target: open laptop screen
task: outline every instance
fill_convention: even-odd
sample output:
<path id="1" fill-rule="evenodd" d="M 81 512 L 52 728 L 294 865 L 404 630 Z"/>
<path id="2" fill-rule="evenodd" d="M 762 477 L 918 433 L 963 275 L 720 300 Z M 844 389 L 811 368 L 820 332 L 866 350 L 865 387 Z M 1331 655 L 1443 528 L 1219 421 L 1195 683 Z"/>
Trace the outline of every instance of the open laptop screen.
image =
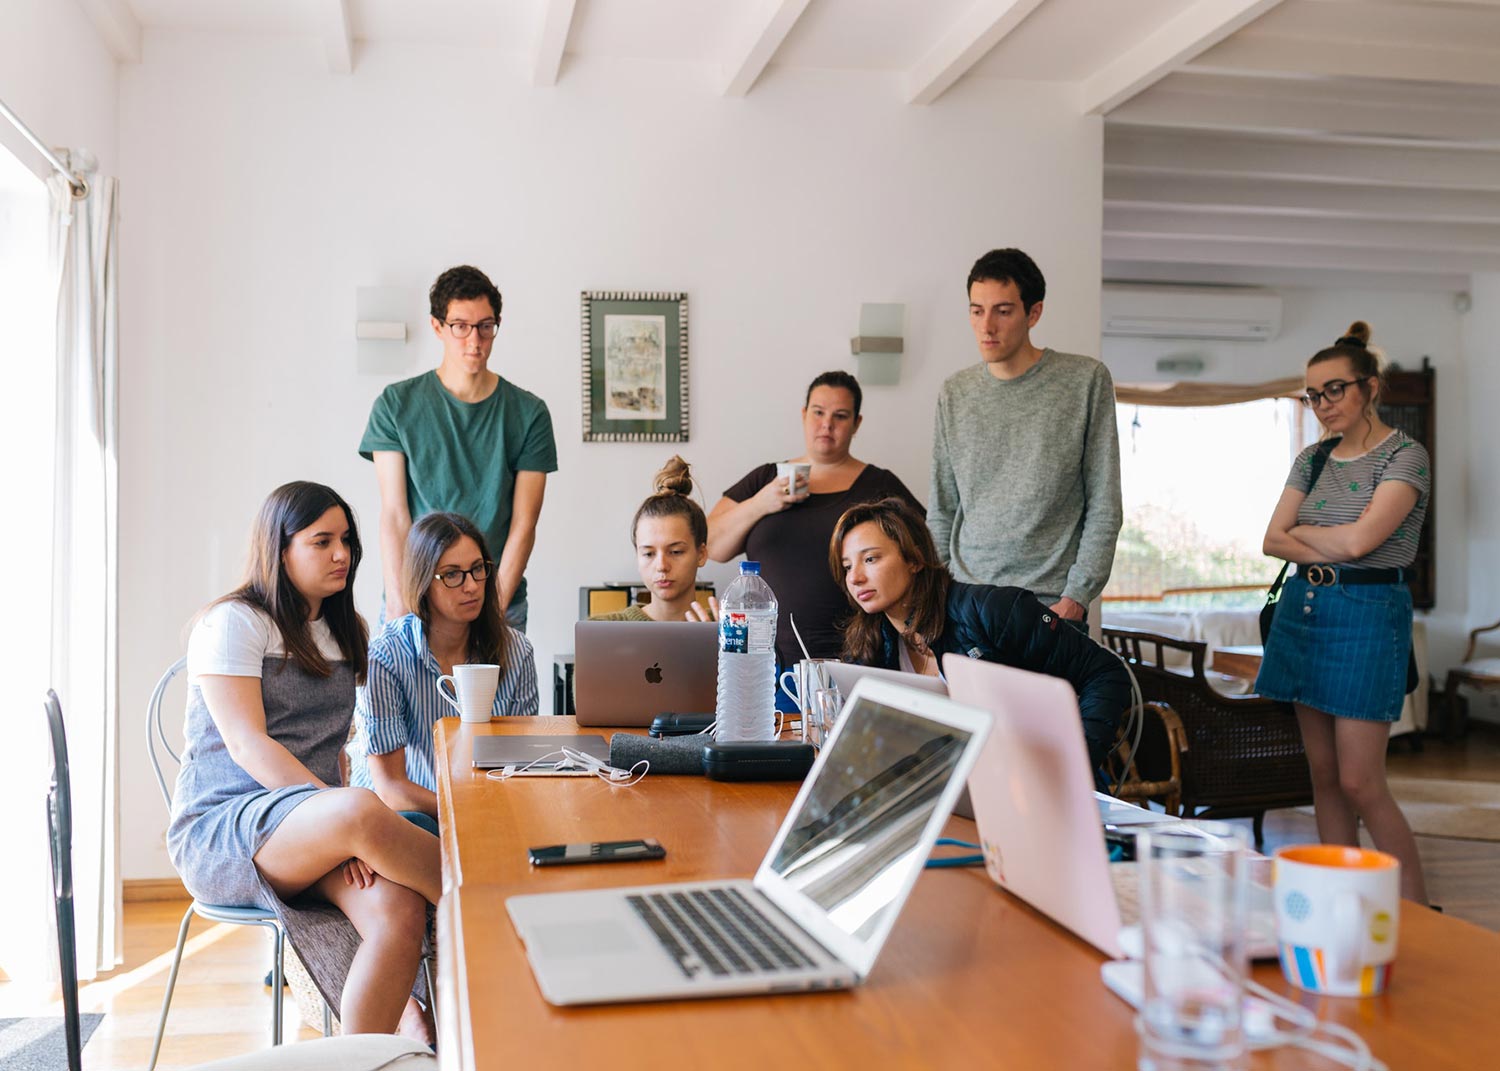
<path id="1" fill-rule="evenodd" d="M 971 732 L 858 695 L 841 714 L 842 725 L 797 813 L 787 821 L 787 832 L 768 868 L 825 911 L 829 922 L 856 941 L 865 941 L 888 930 L 888 915 L 899 910 L 905 891 L 930 850 L 922 834 L 963 756 Z"/>

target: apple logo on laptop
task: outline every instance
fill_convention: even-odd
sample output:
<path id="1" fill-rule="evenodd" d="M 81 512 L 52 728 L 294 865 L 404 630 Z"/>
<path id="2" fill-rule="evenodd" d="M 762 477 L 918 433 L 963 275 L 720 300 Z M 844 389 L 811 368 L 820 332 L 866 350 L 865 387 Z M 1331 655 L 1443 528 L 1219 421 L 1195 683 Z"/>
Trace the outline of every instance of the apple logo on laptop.
<path id="1" fill-rule="evenodd" d="M 645 680 L 651 684 L 660 684 L 663 679 L 663 674 L 658 662 L 649 667 L 644 671 Z"/>

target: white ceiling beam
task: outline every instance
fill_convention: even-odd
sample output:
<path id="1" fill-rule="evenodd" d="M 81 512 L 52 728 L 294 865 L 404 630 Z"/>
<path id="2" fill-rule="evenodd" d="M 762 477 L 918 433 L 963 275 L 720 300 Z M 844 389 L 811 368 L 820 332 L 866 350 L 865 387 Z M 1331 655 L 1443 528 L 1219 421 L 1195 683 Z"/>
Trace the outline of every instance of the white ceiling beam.
<path id="1" fill-rule="evenodd" d="M 1156 282 L 1252 286 L 1369 289 L 1455 293 L 1470 288 L 1469 273 L 1411 273 L 1402 271 L 1399 265 L 1366 264 L 1358 268 L 1337 269 L 1242 265 L 1190 264 L 1145 260 L 1106 260 L 1102 263 L 1105 282 Z"/>
<path id="2" fill-rule="evenodd" d="M 140 22 L 124 0 L 77 0 L 79 6 L 92 23 L 109 52 L 121 63 L 139 63 L 141 59 L 142 28 Z"/>
<path id="3" fill-rule="evenodd" d="M 1500 93 L 1419 94 L 1408 91 L 1405 99 L 1390 99 L 1389 86 L 1366 81 L 1323 81 L 1178 73 L 1110 112 L 1109 124 L 1178 129 L 1231 131 L 1249 133 L 1290 133 L 1354 139 L 1379 137 L 1500 148 Z"/>
<path id="4" fill-rule="evenodd" d="M 1371 77 L 1404 81 L 1500 87 L 1500 48 L 1465 48 L 1417 44 L 1398 40 L 1341 42 L 1324 39 L 1261 34 L 1232 37 L 1201 56 L 1192 69 L 1217 72 L 1293 72 L 1320 76 Z M 1500 33 L 1500 20 L 1496 20 L 1496 31 Z"/>
<path id="5" fill-rule="evenodd" d="M 1435 190 L 1420 188 L 1353 188 L 1339 185 L 1209 177 L 1121 174 L 1106 170 L 1103 189 L 1105 209 L 1164 207 L 1181 212 L 1231 213 L 1250 217 L 1268 215 L 1444 223 L 1500 224 L 1500 191 Z"/>
<path id="6" fill-rule="evenodd" d="M 767 17 L 756 25 L 754 33 L 737 52 L 736 57 L 725 66 L 723 95 L 731 97 L 744 97 L 757 81 L 795 24 L 809 4 L 811 0 L 775 0 L 767 12 Z"/>
<path id="7" fill-rule="evenodd" d="M 1031 14 L 1044 0 L 977 0 L 936 45 L 906 73 L 906 98 L 908 103 L 926 105 L 934 102 Z"/>
<path id="8" fill-rule="evenodd" d="M 1082 107 L 1085 114 L 1106 114 L 1279 4 L 1282 0 L 1197 0 L 1192 5 L 1167 21 L 1144 40 L 1117 57 L 1085 80 L 1082 85 Z"/>
<path id="9" fill-rule="evenodd" d="M 330 73 L 340 75 L 352 74 L 353 63 L 353 39 L 348 0 L 321 0 L 319 13 L 320 31 Z"/>
<path id="10" fill-rule="evenodd" d="M 1108 169 L 1117 173 L 1214 176 L 1332 183 L 1357 187 L 1407 187 L 1500 192 L 1500 151 L 1381 147 L 1352 144 L 1325 144 L 1309 139 L 1276 139 L 1224 134 L 1186 134 L 1106 125 L 1104 156 Z"/>
<path id="11" fill-rule="evenodd" d="M 532 84 L 538 87 L 553 87 L 558 79 L 567 40 L 575 13 L 577 0 L 544 0 L 545 7 L 542 28 L 538 41 L 533 65 Z"/>
<path id="12" fill-rule="evenodd" d="M 1447 224 L 1275 216 L 1218 215 L 1196 212 L 1180 212 L 1159 208 L 1113 208 L 1105 209 L 1103 231 L 1106 236 L 1140 238 L 1203 239 L 1288 245 L 1311 244 L 1373 250 L 1476 253 L 1500 255 L 1500 225 Z"/>
<path id="13" fill-rule="evenodd" d="M 1104 235 L 1102 246 L 1103 259 L 1120 261 L 1137 260 L 1168 263 L 1246 265 L 1339 269 L 1359 269 L 1378 265 L 1381 258 L 1372 258 L 1369 250 L 1313 244 L 1289 245 L 1190 238 L 1183 239 L 1119 237 Z M 1500 254 L 1414 251 L 1393 251 L 1388 260 L 1391 268 L 1402 272 L 1447 274 L 1500 271 Z"/>

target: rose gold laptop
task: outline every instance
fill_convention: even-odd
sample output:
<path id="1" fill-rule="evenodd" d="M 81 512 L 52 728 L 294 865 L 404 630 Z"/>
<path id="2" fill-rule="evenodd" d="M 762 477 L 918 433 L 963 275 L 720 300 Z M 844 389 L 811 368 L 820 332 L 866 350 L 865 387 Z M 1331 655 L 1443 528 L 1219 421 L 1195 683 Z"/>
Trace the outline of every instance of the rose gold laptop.
<path id="1" fill-rule="evenodd" d="M 1121 927 L 1138 918 L 1137 874 L 1133 864 L 1110 864 L 1077 701 L 1071 685 L 1065 680 L 950 654 L 942 660 L 950 697 L 968 706 L 988 711 L 995 717 L 991 732 L 968 781 L 986 868 L 993 880 L 1109 956 L 1122 958 Z M 1275 958 L 1274 917 L 1268 887 L 1252 885 L 1246 948 L 1252 958 Z"/>

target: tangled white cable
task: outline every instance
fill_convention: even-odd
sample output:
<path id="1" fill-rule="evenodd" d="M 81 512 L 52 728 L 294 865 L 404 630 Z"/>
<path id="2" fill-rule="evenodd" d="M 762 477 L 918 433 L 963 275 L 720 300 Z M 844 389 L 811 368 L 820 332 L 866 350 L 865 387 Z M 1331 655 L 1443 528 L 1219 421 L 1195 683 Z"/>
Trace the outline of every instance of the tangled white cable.
<path id="1" fill-rule="evenodd" d="M 524 776 L 535 767 L 542 766 L 544 773 L 575 772 L 585 772 L 593 775 L 614 787 L 632 787 L 645 777 L 649 770 L 649 761 L 645 759 L 640 760 L 627 770 L 618 769 L 599 759 L 570 747 L 564 746 L 536 758 L 522 766 L 510 766 L 497 770 L 487 771 L 487 779 L 504 781 L 516 776 Z"/>

